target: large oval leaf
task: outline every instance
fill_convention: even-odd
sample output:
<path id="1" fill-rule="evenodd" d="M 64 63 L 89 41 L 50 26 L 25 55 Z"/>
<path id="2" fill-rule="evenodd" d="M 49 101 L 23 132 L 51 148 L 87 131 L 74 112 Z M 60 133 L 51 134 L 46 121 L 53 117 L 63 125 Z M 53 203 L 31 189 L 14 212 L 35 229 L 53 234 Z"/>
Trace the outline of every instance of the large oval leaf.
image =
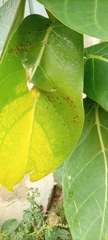
<path id="1" fill-rule="evenodd" d="M 106 42 L 104 42 L 93 46 L 86 49 L 85 50 L 85 72 L 84 76 L 85 80 L 84 85 L 84 92 L 92 99 L 101 105 L 104 109 L 108 111 L 108 43 Z"/>
<path id="2" fill-rule="evenodd" d="M 52 12 L 54 16 L 66 25 L 74 30 L 84 34 L 90 35 L 104 40 L 108 40 L 108 20 L 107 16 L 108 8 L 108 1 L 104 1 L 100 0 L 97 1 L 93 0 L 88 1 L 86 0 L 82 0 L 78 1 L 74 0 L 61 0 L 63 1 L 57 0 L 52 0 L 54 1 L 48 0 L 37 0 L 41 3 L 51 12 Z"/>
<path id="3" fill-rule="evenodd" d="M 108 113 L 104 110 L 97 104 L 87 99 L 85 102 L 85 112 L 86 116 L 85 120 L 85 124 L 82 136 L 76 148 L 71 156 L 66 163 L 64 168 L 63 177 L 64 204 L 67 218 L 72 235 L 74 240 L 82 239 L 85 240 L 89 240 L 93 239 L 100 240 L 108 240 Z"/>
<path id="4" fill-rule="evenodd" d="M 60 23 L 51 24 L 49 20 L 38 15 L 34 15 L 26 18 L 22 23 L 20 27 L 13 36 L 9 44 L 5 55 L 0 67 L 0 130 L 1 134 L 0 143 L 0 183 L 4 186 L 10 189 L 23 177 L 26 172 L 30 173 L 31 180 L 35 181 L 43 177 L 54 170 L 56 168 L 67 158 L 76 144 L 81 133 L 83 122 L 83 115 L 82 96 L 81 96 L 83 89 L 83 65 L 82 42 L 82 36 L 64 26 Z M 30 92 L 27 90 L 25 73 L 27 72 L 27 78 L 29 70 L 24 70 L 22 64 L 27 68 L 33 69 L 32 74 L 28 77 L 36 84 Z"/>
<path id="5" fill-rule="evenodd" d="M 17 0 L 12 0 L 14 1 L 9 0 L 6 2 L 0 8 L 0 55 L 2 51 L 5 44 L 5 47 L 8 42 L 11 35 L 16 29 L 19 25 L 22 20 L 24 13 L 25 4 L 26 0 L 21 1 Z"/>

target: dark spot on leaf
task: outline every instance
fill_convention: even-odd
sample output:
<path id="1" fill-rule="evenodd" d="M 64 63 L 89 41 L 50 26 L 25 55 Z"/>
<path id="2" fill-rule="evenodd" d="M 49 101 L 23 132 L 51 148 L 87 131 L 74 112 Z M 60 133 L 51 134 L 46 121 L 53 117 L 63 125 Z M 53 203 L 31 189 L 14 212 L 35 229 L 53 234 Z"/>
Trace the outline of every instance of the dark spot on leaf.
<path id="1" fill-rule="evenodd" d="M 44 25 L 48 27 L 49 27 L 49 24 Z"/>
<path id="2" fill-rule="evenodd" d="M 31 44 L 31 42 L 29 41 L 27 41 L 26 46 L 32 45 Z"/>
<path id="3" fill-rule="evenodd" d="M 74 193 L 73 191 L 69 191 L 69 197 L 71 197 L 75 194 Z"/>

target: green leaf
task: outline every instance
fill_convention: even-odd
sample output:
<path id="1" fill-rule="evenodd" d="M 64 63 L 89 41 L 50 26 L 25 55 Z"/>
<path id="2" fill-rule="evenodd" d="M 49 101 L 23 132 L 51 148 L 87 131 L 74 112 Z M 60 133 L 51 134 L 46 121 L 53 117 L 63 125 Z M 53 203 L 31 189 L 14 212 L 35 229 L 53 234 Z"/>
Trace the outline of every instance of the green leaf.
<path id="1" fill-rule="evenodd" d="M 17 232 L 14 236 L 14 238 L 12 235 L 12 240 L 19 240 L 24 239 L 24 231 L 19 230 L 21 231 L 19 232 Z M 28 239 L 31 240 L 33 238 L 29 239 L 31 238 Z"/>
<path id="2" fill-rule="evenodd" d="M 55 234 L 58 238 L 59 237 L 64 240 L 69 239 L 69 235 L 70 235 L 68 231 L 65 229 L 61 229 L 59 228 L 55 230 Z"/>
<path id="3" fill-rule="evenodd" d="M 21 1 L 17 0 L 7 0 L 0 8 L 0 53 L 1 53 L 5 43 L 5 47 L 6 45 L 9 40 L 9 39 L 11 35 L 16 29 L 19 25 L 23 17 L 24 13 L 25 4 L 26 0 Z"/>
<path id="4" fill-rule="evenodd" d="M 14 185 L 19 182 L 25 173 L 30 173 L 30 177 L 31 181 L 35 181 L 43 177 L 58 167 L 70 154 L 77 142 L 81 133 L 83 124 L 83 107 L 82 102 L 83 80 L 83 65 L 82 42 L 82 36 L 66 27 L 58 22 L 53 25 L 52 26 L 49 20 L 41 16 L 36 15 L 32 15 L 24 20 L 19 28 L 13 36 L 9 44 L 5 55 L 0 67 L 0 130 L 1 134 L 0 143 L 0 183 L 11 191 Z M 26 85 L 26 72 L 27 74 L 27 78 L 31 79 L 36 84 L 30 92 L 29 92 Z M 28 75 L 29 71 L 33 71 L 29 77 Z M 29 69 L 24 69 L 23 66 L 31 68 Z"/>
<path id="5" fill-rule="evenodd" d="M 52 1 L 50 0 L 37 0 L 41 3 L 51 12 L 52 12 L 54 16 L 66 25 L 74 30 L 79 32 L 85 34 L 95 37 L 105 40 L 108 40 L 108 20 L 107 16 L 108 8 L 108 1 L 96 0 L 89 0 L 91 1 L 83 0 L 79 1 L 73 0 L 61 0 L 63 1 L 57 0 Z"/>
<path id="6" fill-rule="evenodd" d="M 66 163 L 64 169 L 63 176 L 63 184 L 64 204 L 66 215 L 73 238 L 73 240 L 83 239 L 84 240 L 89 240 L 93 239 L 100 240 L 106 240 L 108 237 L 108 113 L 104 110 L 96 103 L 86 98 L 85 103 L 85 113 L 86 117 L 82 136 L 76 148 Z"/>
<path id="7" fill-rule="evenodd" d="M 18 227 L 19 225 L 19 221 L 18 223 L 17 219 L 10 219 L 8 220 L 7 220 L 3 223 L 2 227 L 2 231 L 5 231 L 9 234 L 11 234 L 15 232 L 15 231 Z"/>
<path id="8" fill-rule="evenodd" d="M 84 91 L 88 96 L 99 104 L 107 111 L 108 111 L 108 43 L 106 42 L 104 42 L 93 46 L 86 49 L 85 50 L 85 74 Z"/>
<path id="9" fill-rule="evenodd" d="M 59 168 L 56 169 L 53 173 L 54 176 L 58 182 L 62 185 L 62 179 L 63 171 L 64 163 L 60 165 Z"/>
<path id="10" fill-rule="evenodd" d="M 59 236 L 60 238 L 60 239 L 64 240 L 69 239 L 69 235 L 70 235 L 68 231 L 64 229 L 56 228 L 58 229 L 54 228 L 56 229 L 46 229 L 45 232 L 45 240 L 51 240 L 49 239 L 53 240 L 57 240 L 58 238 Z"/>

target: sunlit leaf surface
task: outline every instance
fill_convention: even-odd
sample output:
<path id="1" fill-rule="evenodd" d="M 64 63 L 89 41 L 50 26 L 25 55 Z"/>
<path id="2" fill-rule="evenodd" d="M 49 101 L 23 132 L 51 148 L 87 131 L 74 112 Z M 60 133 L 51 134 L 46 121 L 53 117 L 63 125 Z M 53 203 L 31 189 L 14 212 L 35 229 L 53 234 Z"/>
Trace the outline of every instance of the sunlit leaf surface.
<path id="1" fill-rule="evenodd" d="M 58 167 L 69 155 L 76 144 L 82 131 L 83 121 L 83 107 L 82 102 L 83 80 L 83 65 L 82 42 L 82 36 L 79 34 L 69 29 L 58 22 L 52 25 L 49 20 L 36 15 L 32 15 L 24 20 L 19 28 L 14 35 L 9 44 L 0 68 L 0 146 L 0 181 L 2 185 L 11 190 L 14 185 L 23 177 L 25 173 L 30 173 L 30 177 L 33 182 L 43 177 Z M 27 87 L 26 77 L 29 83 L 30 79 L 35 85 L 30 92 Z"/>
<path id="2" fill-rule="evenodd" d="M 72 235 L 74 240 L 82 239 L 87 240 L 95 239 L 104 240 L 108 238 L 108 113 L 91 100 L 87 99 L 85 102 L 85 115 L 86 113 L 85 123 L 82 136 L 76 148 L 71 156 L 66 163 L 64 168 L 63 177 L 64 204 L 67 218 Z"/>

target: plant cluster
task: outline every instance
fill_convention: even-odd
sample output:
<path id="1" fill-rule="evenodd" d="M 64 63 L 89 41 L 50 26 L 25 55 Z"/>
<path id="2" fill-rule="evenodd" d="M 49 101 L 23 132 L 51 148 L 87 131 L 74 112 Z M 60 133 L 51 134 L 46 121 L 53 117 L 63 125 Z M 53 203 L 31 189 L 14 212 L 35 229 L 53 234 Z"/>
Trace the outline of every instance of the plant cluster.
<path id="1" fill-rule="evenodd" d="M 40 196 L 38 189 L 30 188 L 29 192 L 27 194 L 27 199 L 30 204 L 30 206 L 28 209 L 24 210 L 23 217 L 23 218 L 20 222 L 16 219 L 10 219 L 4 222 L 2 226 L 0 228 L 0 240 L 45 240 L 59 240 L 57 239 L 66 240 L 64 239 L 71 240 L 71 238 L 69 228 L 64 214 L 63 206 L 63 203 L 61 202 L 55 205 L 55 209 L 54 207 L 52 212 L 52 210 L 45 214 L 44 214 L 42 205 L 37 204 L 36 200 L 37 199 L 35 198 Z"/>

